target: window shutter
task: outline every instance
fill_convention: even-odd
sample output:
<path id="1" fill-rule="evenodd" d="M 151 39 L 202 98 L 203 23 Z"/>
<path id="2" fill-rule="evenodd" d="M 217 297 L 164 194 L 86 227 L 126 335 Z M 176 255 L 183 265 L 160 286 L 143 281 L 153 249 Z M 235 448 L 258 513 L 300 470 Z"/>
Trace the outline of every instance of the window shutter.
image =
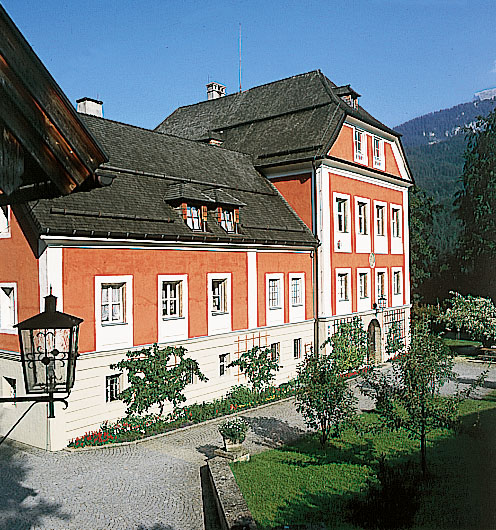
<path id="1" fill-rule="evenodd" d="M 239 224 L 239 209 L 235 209 L 234 212 L 234 222 L 237 224 Z"/>
<path id="2" fill-rule="evenodd" d="M 182 216 L 185 221 L 187 218 L 187 205 L 186 203 L 182 203 L 181 206 L 182 212 Z"/>
<path id="3" fill-rule="evenodd" d="M 218 222 L 221 223 L 222 219 L 222 209 L 223 208 L 219 207 L 217 209 L 218 218 Z"/>
<path id="4" fill-rule="evenodd" d="M 178 298 L 178 302 L 179 306 L 178 316 L 181 317 L 183 316 L 183 301 L 182 290 L 183 292 L 182 285 L 183 281 L 179 281 L 177 286 L 178 290 L 178 295 L 177 293 Z"/>
<path id="5" fill-rule="evenodd" d="M 201 207 L 201 211 L 202 219 L 203 221 L 207 221 L 207 207 L 203 205 Z"/>

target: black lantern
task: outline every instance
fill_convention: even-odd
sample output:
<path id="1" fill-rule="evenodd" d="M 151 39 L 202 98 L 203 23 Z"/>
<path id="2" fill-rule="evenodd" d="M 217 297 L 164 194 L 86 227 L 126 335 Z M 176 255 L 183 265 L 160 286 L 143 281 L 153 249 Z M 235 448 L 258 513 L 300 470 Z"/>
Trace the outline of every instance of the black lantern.
<path id="1" fill-rule="evenodd" d="M 379 311 L 383 312 L 386 307 L 387 297 L 383 294 L 381 294 L 378 298 L 378 303 L 374 303 L 373 306 L 376 316 Z"/>

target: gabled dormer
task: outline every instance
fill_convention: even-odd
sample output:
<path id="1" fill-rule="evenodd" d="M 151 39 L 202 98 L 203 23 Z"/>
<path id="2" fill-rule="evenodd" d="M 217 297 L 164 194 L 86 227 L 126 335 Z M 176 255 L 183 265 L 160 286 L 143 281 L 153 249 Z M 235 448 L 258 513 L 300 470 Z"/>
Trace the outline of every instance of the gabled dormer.
<path id="1" fill-rule="evenodd" d="M 344 85 L 334 88 L 334 92 L 353 109 L 358 109 L 359 105 L 359 100 L 360 94 L 353 90 L 350 85 Z"/>

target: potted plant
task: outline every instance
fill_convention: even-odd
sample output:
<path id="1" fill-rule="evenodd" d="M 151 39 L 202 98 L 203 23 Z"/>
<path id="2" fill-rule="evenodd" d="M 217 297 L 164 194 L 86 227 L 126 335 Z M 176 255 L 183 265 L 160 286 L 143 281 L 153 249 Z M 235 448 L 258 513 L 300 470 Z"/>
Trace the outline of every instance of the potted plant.
<path id="1" fill-rule="evenodd" d="M 242 442 L 245 440 L 247 431 L 249 427 L 248 423 L 241 418 L 231 418 L 223 422 L 219 427 L 219 431 L 223 438 L 225 450 L 229 452 L 240 450 Z"/>

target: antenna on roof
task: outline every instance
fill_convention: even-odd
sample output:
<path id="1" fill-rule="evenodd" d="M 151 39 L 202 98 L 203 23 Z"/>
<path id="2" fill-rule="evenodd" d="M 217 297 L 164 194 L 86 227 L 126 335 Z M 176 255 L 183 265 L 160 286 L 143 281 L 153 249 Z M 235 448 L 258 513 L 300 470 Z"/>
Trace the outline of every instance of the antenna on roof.
<path id="1" fill-rule="evenodd" d="M 242 46 L 241 27 L 241 23 L 239 23 L 239 92 L 243 91 L 242 90 L 242 81 L 241 83 L 242 77 L 242 62 L 241 64 L 242 56 Z"/>

